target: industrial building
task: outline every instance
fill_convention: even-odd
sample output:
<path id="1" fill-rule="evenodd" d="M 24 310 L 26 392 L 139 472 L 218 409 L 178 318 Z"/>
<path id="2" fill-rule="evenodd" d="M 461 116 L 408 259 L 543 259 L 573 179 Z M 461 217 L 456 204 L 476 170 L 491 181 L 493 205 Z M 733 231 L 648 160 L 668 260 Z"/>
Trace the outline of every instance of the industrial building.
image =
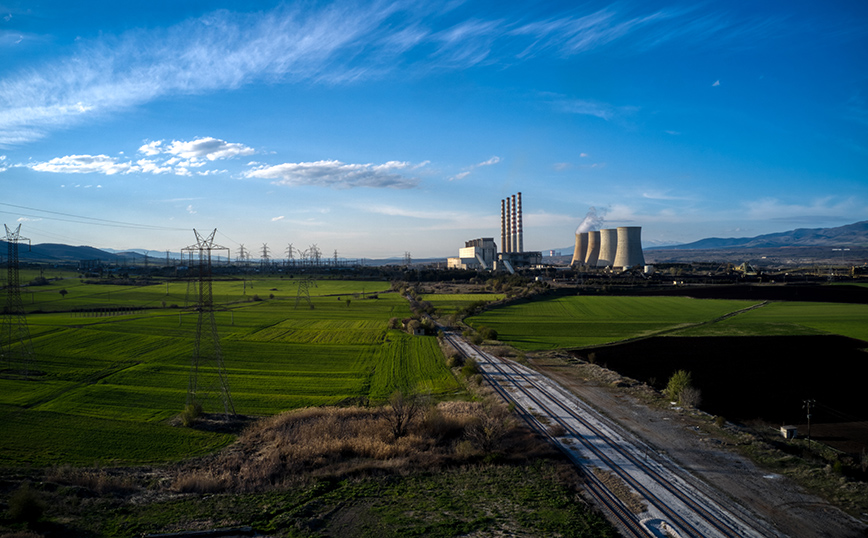
<path id="1" fill-rule="evenodd" d="M 574 253 L 571 262 L 572 267 L 589 269 L 608 267 L 614 269 L 626 270 L 637 266 L 643 267 L 645 263 L 641 242 L 641 227 L 631 226 L 612 229 L 604 229 L 599 231 L 581 232 L 576 233 Z"/>
<path id="2" fill-rule="evenodd" d="M 490 270 L 494 268 L 497 260 L 497 247 L 493 238 L 479 238 L 465 242 L 465 247 L 460 249 L 458 258 L 447 258 L 447 267 L 451 269 L 473 269 Z"/>
<path id="3" fill-rule="evenodd" d="M 524 251 L 523 235 L 522 197 L 520 192 L 501 200 L 501 244 L 502 250 L 499 254 L 493 238 L 482 238 L 466 241 L 464 248 L 459 249 L 459 257 L 447 259 L 447 267 L 452 268 L 486 270 L 505 270 L 513 273 L 515 268 L 535 266 L 542 264 L 542 251 Z"/>

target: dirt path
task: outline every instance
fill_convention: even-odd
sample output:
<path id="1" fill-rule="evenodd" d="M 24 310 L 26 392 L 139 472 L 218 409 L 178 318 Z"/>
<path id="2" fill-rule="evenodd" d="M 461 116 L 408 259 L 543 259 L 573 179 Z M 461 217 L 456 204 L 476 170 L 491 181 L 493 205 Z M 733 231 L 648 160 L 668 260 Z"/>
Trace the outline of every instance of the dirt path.
<path id="1" fill-rule="evenodd" d="M 729 448 L 725 437 L 718 438 L 697 428 L 698 419 L 683 411 L 651 408 L 626 391 L 612 387 L 618 375 L 593 365 L 571 365 L 558 358 L 537 358 L 530 361 L 533 367 L 551 377 L 648 444 L 667 455 L 693 474 L 714 486 L 718 494 L 734 498 L 743 506 L 753 511 L 784 535 L 795 537 L 857 538 L 868 535 L 868 525 L 860 522 L 822 500 L 805 492 L 797 485 L 785 477 L 764 471 Z"/>

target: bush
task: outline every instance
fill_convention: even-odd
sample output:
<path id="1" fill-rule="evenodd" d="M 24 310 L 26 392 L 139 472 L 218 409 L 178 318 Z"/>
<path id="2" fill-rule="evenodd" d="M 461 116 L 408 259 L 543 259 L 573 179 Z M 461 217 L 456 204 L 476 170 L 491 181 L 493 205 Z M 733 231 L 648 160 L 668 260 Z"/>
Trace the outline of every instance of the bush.
<path id="1" fill-rule="evenodd" d="M 473 376 L 479 374 L 480 370 L 475 360 L 471 359 L 467 359 L 462 367 L 461 372 L 463 376 L 468 377 Z"/>
<path id="2" fill-rule="evenodd" d="M 680 402 L 683 390 L 688 387 L 692 387 L 692 377 L 690 373 L 684 370 L 677 370 L 671 377 L 664 392 L 665 396 L 671 400 Z"/>
<path id="3" fill-rule="evenodd" d="M 34 523 L 42 517 L 45 509 L 45 504 L 37 491 L 32 488 L 29 482 L 25 482 L 12 495 L 9 499 L 9 512 L 13 520 L 23 522 Z"/>
<path id="4" fill-rule="evenodd" d="M 186 427 L 189 427 L 195 424 L 196 420 L 202 415 L 203 410 L 201 404 L 196 402 L 186 405 L 180 416 L 182 424 Z"/>

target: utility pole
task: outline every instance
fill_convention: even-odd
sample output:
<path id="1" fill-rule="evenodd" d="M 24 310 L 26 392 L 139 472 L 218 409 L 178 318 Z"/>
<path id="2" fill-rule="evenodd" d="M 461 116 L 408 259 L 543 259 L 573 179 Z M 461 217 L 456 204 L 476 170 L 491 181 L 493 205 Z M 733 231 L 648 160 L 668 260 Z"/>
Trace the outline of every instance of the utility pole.
<path id="1" fill-rule="evenodd" d="M 270 255 L 270 251 L 267 245 L 267 243 L 263 243 L 262 247 L 261 264 L 261 268 L 266 268 L 269 264 Z"/>
<path id="2" fill-rule="evenodd" d="M 811 437 L 811 429 L 812 407 L 816 407 L 816 401 L 812 399 L 808 399 L 803 401 L 803 409 L 806 409 L 808 430 L 807 435 L 807 439 L 810 444 Z"/>

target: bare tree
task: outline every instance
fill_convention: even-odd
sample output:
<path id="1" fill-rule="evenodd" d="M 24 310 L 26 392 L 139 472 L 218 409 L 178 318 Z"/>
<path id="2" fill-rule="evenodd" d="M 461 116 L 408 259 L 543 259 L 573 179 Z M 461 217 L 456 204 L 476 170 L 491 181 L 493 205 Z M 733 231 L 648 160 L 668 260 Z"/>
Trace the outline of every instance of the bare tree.
<path id="1" fill-rule="evenodd" d="M 417 414 L 425 407 L 426 399 L 415 393 L 396 390 L 390 398 L 388 407 L 385 413 L 385 418 L 395 439 L 402 437 L 406 434 L 411 423 Z"/>

